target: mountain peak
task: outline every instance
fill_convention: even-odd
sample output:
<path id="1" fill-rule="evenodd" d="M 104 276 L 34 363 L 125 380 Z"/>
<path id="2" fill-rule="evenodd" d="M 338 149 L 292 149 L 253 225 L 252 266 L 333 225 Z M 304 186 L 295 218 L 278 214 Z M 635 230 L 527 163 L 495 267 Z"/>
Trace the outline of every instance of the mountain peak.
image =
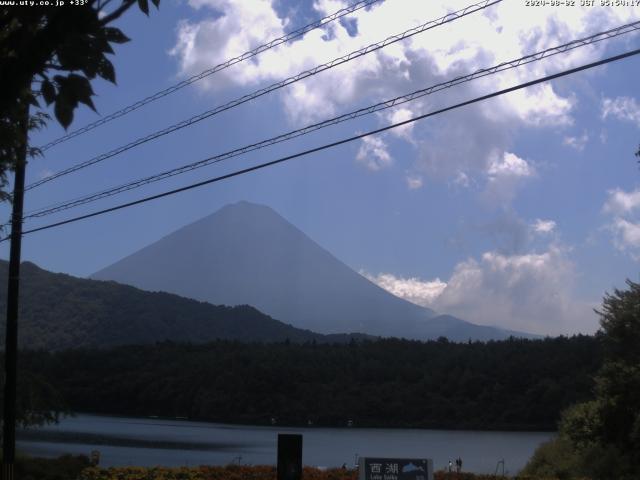
<path id="1" fill-rule="evenodd" d="M 272 224 L 286 225 L 289 227 L 295 228 L 277 212 L 267 205 L 255 203 L 247 201 L 240 201 L 224 205 L 224 206 L 212 213 L 173 233 L 180 232 L 186 228 L 202 226 L 213 229 L 218 233 L 222 229 L 229 228 L 249 228 L 253 229 L 266 228 L 276 228 Z"/>
<path id="2" fill-rule="evenodd" d="M 272 317 L 298 327 L 326 334 L 360 332 L 374 335 L 424 339 L 431 338 L 429 320 L 435 316 L 435 312 L 403 300 L 378 287 L 340 261 L 268 206 L 241 200 L 223 207 L 212 214 L 180 229 L 95 274 L 93 278 L 126 283 L 145 290 L 164 291 L 215 304 L 238 305 L 249 304 Z M 500 338 L 499 329 L 473 326 L 480 329 L 490 328 L 486 336 Z M 471 324 L 460 320 L 462 326 Z M 437 330 L 442 331 L 442 320 Z"/>
<path id="3" fill-rule="evenodd" d="M 231 212 L 236 213 L 240 212 L 244 213 L 248 212 L 255 213 L 263 213 L 268 212 L 280 216 L 277 212 L 270 207 L 266 205 L 257 203 L 250 202 L 245 200 L 243 200 L 233 203 L 227 204 L 209 216 L 217 215 L 218 214 Z"/>

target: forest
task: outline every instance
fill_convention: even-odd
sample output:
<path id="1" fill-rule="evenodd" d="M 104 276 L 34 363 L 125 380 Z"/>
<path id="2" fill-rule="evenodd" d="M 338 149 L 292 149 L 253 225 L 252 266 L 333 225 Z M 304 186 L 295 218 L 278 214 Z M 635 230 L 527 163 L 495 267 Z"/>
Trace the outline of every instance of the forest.
<path id="1" fill-rule="evenodd" d="M 62 350 L 69 348 L 97 348 L 128 344 L 150 344 L 167 339 L 182 342 L 206 342 L 218 339 L 267 342 L 290 340 L 294 342 L 316 341 L 321 342 L 347 342 L 352 338 L 366 338 L 361 334 L 341 334 L 325 335 L 297 328 L 279 321 L 247 305 L 234 306 L 214 305 L 162 292 L 149 292 L 113 282 L 90 280 L 44 270 L 29 262 L 23 262 L 22 267 L 21 303 L 19 344 L 24 349 Z M 0 311 L 6 310 L 6 280 L 8 276 L 8 263 L 0 259 L 0 277 L 5 283 L 0 282 Z M 0 344 L 4 344 L 4 316 L 0 320 Z"/>
<path id="2" fill-rule="evenodd" d="M 352 341 L 347 344 L 296 343 L 288 341 L 270 344 L 227 341 L 199 344 L 163 342 L 152 345 L 121 346 L 108 349 L 79 349 L 54 352 L 26 351 L 21 354 L 20 367 L 54 383 L 69 411 L 138 416 L 180 417 L 220 422 L 291 425 L 346 426 L 349 421 L 357 427 L 405 427 L 512 430 L 555 430 L 562 410 L 591 397 L 594 385 L 592 377 L 603 361 L 598 339 L 589 335 L 530 340 L 512 338 L 508 341 L 453 343 L 443 338 L 437 341 L 421 342 L 395 339 Z"/>

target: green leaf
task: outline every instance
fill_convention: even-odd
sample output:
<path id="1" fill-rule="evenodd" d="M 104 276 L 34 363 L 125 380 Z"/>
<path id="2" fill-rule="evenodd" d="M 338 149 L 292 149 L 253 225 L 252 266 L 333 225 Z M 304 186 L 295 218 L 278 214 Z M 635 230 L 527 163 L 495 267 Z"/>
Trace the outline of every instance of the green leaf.
<path id="1" fill-rule="evenodd" d="M 65 77 L 61 75 L 55 75 L 53 79 L 57 84 L 59 89 L 66 80 L 66 77 Z"/>
<path id="2" fill-rule="evenodd" d="M 113 54 L 115 53 L 108 40 L 105 35 L 99 35 L 89 41 L 92 51 L 97 52 L 104 52 L 108 53 Z M 102 33 L 104 32 L 99 32 Z"/>
<path id="3" fill-rule="evenodd" d="M 138 0 L 138 4 L 141 11 L 147 15 L 149 14 L 149 11 L 148 0 Z"/>
<path id="4" fill-rule="evenodd" d="M 67 84 L 75 91 L 79 92 L 82 95 L 92 95 L 93 91 L 90 83 L 88 79 L 82 75 L 74 74 L 69 74 L 66 79 Z"/>
<path id="5" fill-rule="evenodd" d="M 56 95 L 56 91 L 54 86 L 51 81 L 48 79 L 43 82 L 41 88 L 41 92 L 44 99 L 48 107 L 55 99 Z"/>
<path id="6" fill-rule="evenodd" d="M 80 102 L 84 104 L 90 108 L 95 112 L 97 112 L 97 111 L 91 97 L 84 97 L 78 99 L 79 101 Z"/>
<path id="7" fill-rule="evenodd" d="M 122 31 L 117 28 L 113 27 L 104 27 L 104 37 L 110 42 L 120 44 L 130 41 L 128 37 L 122 33 Z"/>
<path id="8" fill-rule="evenodd" d="M 100 61 L 97 70 L 97 74 L 104 79 L 109 81 L 115 84 L 116 80 L 115 70 L 113 65 L 107 58 L 103 57 Z"/>
<path id="9" fill-rule="evenodd" d="M 89 81 L 86 77 L 75 74 L 71 74 L 66 77 L 59 75 L 54 76 L 54 80 L 59 87 L 54 109 L 55 116 L 65 129 L 69 126 L 73 119 L 73 113 L 79 102 L 88 106 L 95 111 L 95 107 L 90 96 L 94 94 Z"/>
<path id="10" fill-rule="evenodd" d="M 93 79 L 97 75 L 101 59 L 105 56 L 97 50 L 91 50 L 85 57 L 82 68 L 80 69 L 89 79 Z"/>
<path id="11" fill-rule="evenodd" d="M 28 129 L 30 131 L 39 130 L 43 129 L 46 125 L 47 121 L 51 117 L 46 113 L 41 111 L 37 111 L 32 116 L 31 114 L 29 118 Z"/>
<path id="12" fill-rule="evenodd" d="M 37 147 L 28 147 L 27 152 L 27 157 L 31 158 L 40 157 L 44 157 L 43 153 L 41 149 Z"/>
<path id="13" fill-rule="evenodd" d="M 54 112 L 57 119 L 66 130 L 73 120 L 73 106 L 68 102 L 66 98 L 63 98 L 59 95 L 55 103 Z"/>
<path id="14" fill-rule="evenodd" d="M 74 74 L 70 74 L 66 80 L 66 87 L 70 90 L 66 93 L 72 98 L 88 106 L 95 111 L 95 107 L 90 97 L 94 94 L 90 82 L 86 77 Z"/>
<path id="15" fill-rule="evenodd" d="M 40 106 L 40 104 L 38 102 L 38 101 L 34 95 L 28 95 L 27 102 L 28 100 L 29 105 L 39 108 Z"/>
<path id="16" fill-rule="evenodd" d="M 85 58 L 90 51 L 90 48 L 86 40 L 86 36 L 76 34 L 72 34 L 66 42 L 58 47 L 57 52 L 58 63 L 62 66 L 62 70 L 78 70 L 82 68 L 85 62 Z"/>

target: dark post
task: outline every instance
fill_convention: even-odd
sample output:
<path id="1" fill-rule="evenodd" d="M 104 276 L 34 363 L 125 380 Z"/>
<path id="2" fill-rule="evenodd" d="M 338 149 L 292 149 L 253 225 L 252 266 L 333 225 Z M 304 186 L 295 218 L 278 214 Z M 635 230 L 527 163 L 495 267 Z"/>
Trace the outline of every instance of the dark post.
<path id="1" fill-rule="evenodd" d="M 302 474 L 302 435 L 296 434 L 278 434 L 277 471 L 277 480 L 301 480 Z"/>
<path id="2" fill-rule="evenodd" d="M 21 247 L 24 191 L 28 130 L 28 106 L 26 106 L 21 128 L 23 136 L 21 142 L 15 167 L 15 174 L 11 225 L 10 250 L 7 302 L 5 352 L 5 374 L 4 397 L 3 428 L 3 480 L 13 480 L 14 476 L 15 447 L 17 362 L 17 341 Z"/>

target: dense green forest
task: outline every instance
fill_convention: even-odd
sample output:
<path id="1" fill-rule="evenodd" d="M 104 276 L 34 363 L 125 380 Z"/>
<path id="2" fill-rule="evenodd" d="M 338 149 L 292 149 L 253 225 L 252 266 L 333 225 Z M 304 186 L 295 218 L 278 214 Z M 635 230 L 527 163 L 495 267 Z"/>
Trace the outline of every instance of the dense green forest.
<path id="1" fill-rule="evenodd" d="M 267 425 L 273 417 L 279 424 L 300 425 L 345 426 L 350 419 L 355 426 L 391 426 L 441 428 L 555 430 L 561 411 L 572 404 L 589 398 L 593 388 L 592 376 L 602 362 L 599 342 L 592 336 L 538 340 L 514 339 L 496 342 L 452 343 L 445 340 L 424 342 L 391 339 L 340 344 L 293 343 L 253 344 L 223 341 L 202 345 L 167 343 L 143 346 L 127 346 L 104 350 L 71 350 L 56 352 L 23 352 L 20 366 L 53 381 L 72 411 L 143 416 L 151 415 Z"/>
<path id="2" fill-rule="evenodd" d="M 230 307 L 213 305 L 162 292 L 148 292 L 113 282 L 89 280 L 46 271 L 29 262 L 23 262 L 22 269 L 20 327 L 19 341 L 22 348 L 54 350 L 84 347 L 108 347 L 126 344 L 145 344 L 169 339 L 186 342 L 206 342 L 218 339 L 273 342 L 289 339 L 294 342 L 316 341 L 321 342 L 347 342 L 352 338 L 363 338 L 365 335 L 323 335 L 300 329 L 276 320 L 249 306 Z M 6 311 L 6 283 L 0 285 L 0 311 Z M 8 272 L 8 263 L 0 260 L 0 277 L 6 282 Z M 4 316 L 0 326 L 0 342 L 4 342 Z"/>
<path id="3" fill-rule="evenodd" d="M 543 478 L 555 477 L 564 480 L 579 478 L 589 478 L 607 480 L 640 480 L 640 348 L 640 284 L 627 280 L 627 289 L 605 294 L 602 305 L 599 309 L 601 328 L 598 333 L 603 360 L 602 365 L 593 377 L 594 382 L 593 395 L 586 401 L 577 403 L 564 411 L 559 422 L 558 436 L 538 448 L 523 473 Z"/>

